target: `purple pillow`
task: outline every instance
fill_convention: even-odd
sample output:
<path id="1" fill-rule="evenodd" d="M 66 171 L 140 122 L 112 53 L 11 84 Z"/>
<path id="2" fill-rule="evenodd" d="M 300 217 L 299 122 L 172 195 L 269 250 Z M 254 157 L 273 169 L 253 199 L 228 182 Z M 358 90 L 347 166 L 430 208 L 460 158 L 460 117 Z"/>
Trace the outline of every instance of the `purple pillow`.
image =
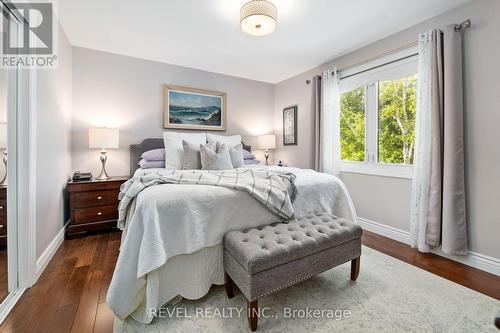
<path id="1" fill-rule="evenodd" d="M 155 149 L 144 152 L 141 156 L 141 160 L 142 159 L 149 161 L 161 161 L 165 162 L 165 149 L 161 148 L 157 149 Z"/>
<path id="2" fill-rule="evenodd" d="M 141 169 L 161 168 L 165 168 L 165 160 L 161 161 L 150 161 L 145 159 L 141 159 L 138 163 Z"/>
<path id="3" fill-rule="evenodd" d="M 253 159 L 245 159 L 244 162 L 245 165 L 259 164 L 260 162 L 259 160 Z"/>
<path id="4" fill-rule="evenodd" d="M 243 149 L 243 156 L 244 160 L 251 160 L 256 158 L 253 154 L 248 151 Z"/>

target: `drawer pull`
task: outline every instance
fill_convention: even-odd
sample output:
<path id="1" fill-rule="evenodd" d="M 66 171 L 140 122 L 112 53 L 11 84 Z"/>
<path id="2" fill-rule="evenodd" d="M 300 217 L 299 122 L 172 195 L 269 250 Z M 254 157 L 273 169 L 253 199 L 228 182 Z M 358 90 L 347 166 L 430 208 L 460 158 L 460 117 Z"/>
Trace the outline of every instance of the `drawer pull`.
<path id="1" fill-rule="evenodd" d="M 102 212 L 98 212 L 97 215 L 100 216 L 102 215 Z"/>
<path id="2" fill-rule="evenodd" d="M 0 210 L 3 210 L 3 206 L 0 206 Z"/>
<path id="3" fill-rule="evenodd" d="M 102 196 L 98 196 L 97 199 L 97 200 L 101 200 L 102 198 Z"/>
<path id="4" fill-rule="evenodd" d="M 0 229 L 4 227 L 3 225 L 0 225 Z"/>

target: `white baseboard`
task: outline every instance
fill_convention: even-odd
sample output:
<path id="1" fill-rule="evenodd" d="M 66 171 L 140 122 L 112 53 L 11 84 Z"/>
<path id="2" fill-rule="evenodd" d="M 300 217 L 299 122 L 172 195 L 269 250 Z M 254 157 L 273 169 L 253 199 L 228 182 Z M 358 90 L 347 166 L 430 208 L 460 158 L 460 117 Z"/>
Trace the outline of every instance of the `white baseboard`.
<path id="1" fill-rule="evenodd" d="M 0 307 L 0 324 L 3 324 L 4 321 L 13 308 L 17 303 L 23 294 L 26 289 L 27 288 L 21 288 L 16 290 L 9 293 L 3 301 Z"/>
<path id="2" fill-rule="evenodd" d="M 369 231 L 386 237 L 406 244 L 410 245 L 410 233 L 406 231 L 396 228 L 385 225 L 366 219 L 357 217 L 358 222 L 362 228 Z"/>
<path id="3" fill-rule="evenodd" d="M 446 254 L 439 250 L 433 250 L 432 253 L 436 254 L 461 263 L 490 273 L 495 275 L 500 276 L 500 259 L 470 251 L 469 251 L 467 256 L 455 256 Z M 396 228 L 384 225 L 383 224 L 362 218 L 358 218 L 358 222 L 363 229 L 386 237 L 410 245 L 410 236 L 409 232 Z"/>
<path id="4" fill-rule="evenodd" d="M 500 276 L 500 260 L 489 256 L 470 251 L 469 250 L 468 255 L 464 256 L 457 256 L 446 254 L 439 250 L 433 250 L 432 252 L 436 254 L 452 260 L 457 261 L 464 264 L 487 272 Z"/>
<path id="5" fill-rule="evenodd" d="M 33 284 L 36 283 L 49 263 L 52 258 L 55 254 L 64 240 L 65 230 L 65 225 L 57 234 L 44 251 L 41 255 L 36 261 L 35 275 L 33 278 Z"/>

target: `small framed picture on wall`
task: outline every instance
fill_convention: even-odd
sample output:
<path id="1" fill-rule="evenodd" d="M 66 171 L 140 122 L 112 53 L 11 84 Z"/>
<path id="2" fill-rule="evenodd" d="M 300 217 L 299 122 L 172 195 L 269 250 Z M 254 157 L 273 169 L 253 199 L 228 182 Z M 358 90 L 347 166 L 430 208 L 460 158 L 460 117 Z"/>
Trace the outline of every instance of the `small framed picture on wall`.
<path id="1" fill-rule="evenodd" d="M 297 145 L 297 105 L 287 107 L 283 109 L 283 145 Z"/>

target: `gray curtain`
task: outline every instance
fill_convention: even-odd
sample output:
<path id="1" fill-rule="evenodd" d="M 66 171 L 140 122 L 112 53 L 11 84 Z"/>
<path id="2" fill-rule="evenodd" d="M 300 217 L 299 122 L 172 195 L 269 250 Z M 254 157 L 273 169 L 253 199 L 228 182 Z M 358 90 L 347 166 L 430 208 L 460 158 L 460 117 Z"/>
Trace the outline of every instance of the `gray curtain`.
<path id="1" fill-rule="evenodd" d="M 316 171 L 320 171 L 321 159 L 321 95 L 322 89 L 321 80 L 321 76 L 317 75 L 313 77 L 313 94 L 312 101 L 315 118 L 315 139 L 314 143 L 315 155 L 315 159 L 314 168 Z"/>
<path id="2" fill-rule="evenodd" d="M 467 254 L 467 230 L 464 155 L 463 88 L 462 63 L 462 32 L 456 31 L 454 25 L 445 28 L 444 32 L 436 30 L 432 32 L 435 45 L 432 63 L 431 113 L 432 127 L 429 196 L 427 212 L 427 225 L 425 229 L 425 242 L 431 247 L 438 247 L 441 243 L 441 248 L 445 253 L 462 255 Z"/>

